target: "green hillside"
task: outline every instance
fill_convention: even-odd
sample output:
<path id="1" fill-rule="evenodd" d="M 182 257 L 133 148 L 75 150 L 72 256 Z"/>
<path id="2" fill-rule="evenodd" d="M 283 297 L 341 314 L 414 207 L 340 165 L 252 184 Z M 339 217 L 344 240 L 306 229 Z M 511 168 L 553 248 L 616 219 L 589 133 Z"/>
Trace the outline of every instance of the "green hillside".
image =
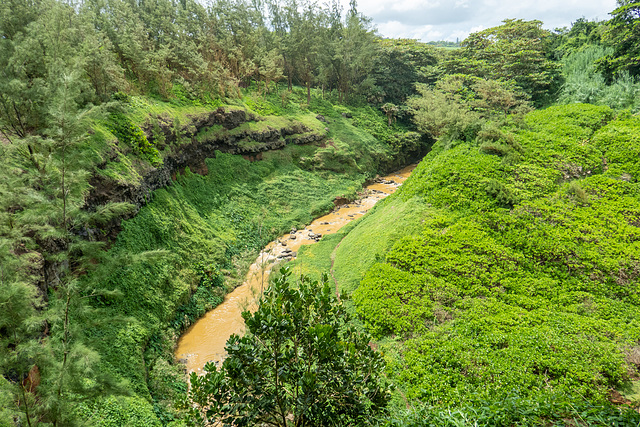
<path id="1" fill-rule="evenodd" d="M 492 425 L 500 415 L 502 423 L 536 423 L 572 416 L 598 406 L 604 421 L 612 392 L 631 390 L 637 385 L 640 301 L 637 286 L 638 236 L 637 139 L 640 120 L 626 112 L 615 116 L 607 107 L 574 105 L 553 107 L 527 114 L 521 127 L 509 129 L 519 147 L 518 161 L 505 162 L 505 158 L 464 142 L 450 148 L 437 145 L 398 192 L 388 198 L 339 238 L 319 243 L 335 247 L 334 273 L 343 292 L 352 294 L 354 307 L 387 355 L 389 372 L 403 397 L 426 418 L 420 423 L 443 422 L 445 408 L 461 408 L 455 417 Z M 306 260 L 311 247 L 295 261 L 303 266 L 320 262 L 316 257 Z M 486 413 L 486 404 L 496 408 L 496 414 Z"/>
<path id="2" fill-rule="evenodd" d="M 105 0 L 5 0 L 0 2 L 0 426 L 164 426 L 209 425 L 340 426 L 391 426 L 640 425 L 639 198 L 640 159 L 639 3 L 619 0 L 608 21 L 575 20 L 571 27 L 550 31 L 538 20 L 509 19 L 454 43 L 383 38 L 353 0 L 346 9 L 338 1 L 282 0 L 153 1 Z M 301 228 L 339 203 L 356 199 L 364 184 L 380 175 L 420 162 L 401 189 L 342 230 L 300 250 L 297 259 L 272 279 L 276 282 L 254 314 L 244 314 L 250 333 L 230 339 L 226 362 L 189 378 L 173 352 L 180 334 L 242 282 L 252 260 L 267 243 L 294 227 Z M 334 296 L 326 272 L 337 282 L 340 297 Z"/>

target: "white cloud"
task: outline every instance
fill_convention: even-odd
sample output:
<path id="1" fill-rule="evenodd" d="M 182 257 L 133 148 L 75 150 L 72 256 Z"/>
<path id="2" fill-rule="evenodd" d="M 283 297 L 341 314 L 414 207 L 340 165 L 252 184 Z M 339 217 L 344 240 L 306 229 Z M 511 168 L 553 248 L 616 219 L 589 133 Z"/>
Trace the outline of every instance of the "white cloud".
<path id="1" fill-rule="evenodd" d="M 427 40 L 441 40 L 444 35 L 441 31 L 437 30 L 431 25 L 427 25 L 415 27 L 409 27 L 397 21 L 390 21 L 380 25 L 378 29 L 380 34 L 384 35 L 387 34 L 395 34 L 394 38 L 403 38 Z"/>
<path id="2" fill-rule="evenodd" d="M 498 25 L 505 19 L 512 18 L 529 20 L 536 19 L 543 21 L 545 28 L 552 29 L 560 27 L 568 27 L 579 18 L 607 20 L 609 17 L 608 13 L 616 8 L 616 0 L 537 0 L 533 1 L 499 0 L 399 0 L 392 1 L 374 0 L 365 1 L 361 0 L 358 4 L 359 11 L 372 18 L 381 35 L 388 37 L 406 37 L 417 38 L 426 41 L 443 39 L 453 41 L 466 38 L 470 33 Z M 349 0 L 341 0 L 347 9 Z"/>
<path id="3" fill-rule="evenodd" d="M 388 22 L 382 23 L 378 25 L 378 31 L 381 35 L 385 36 L 388 34 L 395 34 L 394 38 L 407 38 L 408 31 L 412 30 L 407 26 L 398 21 L 390 21 Z"/>
<path id="4" fill-rule="evenodd" d="M 414 11 L 419 10 L 423 8 L 428 9 L 432 9 L 440 7 L 441 3 L 435 0 L 428 1 L 414 0 L 399 0 L 391 3 L 391 9 L 400 12 Z"/>

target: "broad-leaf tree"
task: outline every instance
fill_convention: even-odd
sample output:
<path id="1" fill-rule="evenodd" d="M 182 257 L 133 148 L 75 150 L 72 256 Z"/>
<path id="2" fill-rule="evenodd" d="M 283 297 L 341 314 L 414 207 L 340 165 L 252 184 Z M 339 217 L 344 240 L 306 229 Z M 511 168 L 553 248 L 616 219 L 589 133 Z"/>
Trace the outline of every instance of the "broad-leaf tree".
<path id="1" fill-rule="evenodd" d="M 640 2 L 629 0 L 618 0 L 618 8 L 611 12 L 612 18 L 608 24 L 608 29 L 605 33 L 604 38 L 605 42 L 613 47 L 614 51 L 599 61 L 598 66 L 611 81 L 615 75 L 623 71 L 627 71 L 633 76 L 640 74 Z"/>
<path id="2" fill-rule="evenodd" d="M 256 313 L 243 312 L 248 333 L 242 338 L 234 334 L 227 343 L 228 356 L 219 370 L 211 362 L 205 366 L 206 374 L 202 376 L 192 373 L 188 407 L 193 421 L 203 425 L 250 426 L 258 425 L 287 426 L 341 426 L 366 424 L 371 417 L 383 411 L 388 401 L 388 390 L 382 375 L 384 367 L 382 356 L 370 348 L 368 335 L 355 330 L 344 307 L 334 295 L 326 276 L 318 283 L 302 277 L 296 287 L 291 285 L 288 271 L 283 269 L 282 274 L 266 292 Z"/>
<path id="3" fill-rule="evenodd" d="M 514 80 L 524 91 L 530 95 L 533 102 L 538 105 L 548 102 L 559 88 L 561 83 L 561 65 L 551 60 L 550 32 L 542 28 L 542 22 L 537 20 L 529 21 L 507 19 L 502 25 L 471 34 L 462 44 L 461 57 L 449 64 L 450 71 L 472 74 L 483 78 Z"/>
<path id="4" fill-rule="evenodd" d="M 377 41 L 378 49 L 375 59 L 376 63 L 372 71 L 376 84 L 380 91 L 380 102 L 399 104 L 404 103 L 409 96 L 416 94 L 415 83 L 432 84 L 437 79 L 433 75 L 438 58 L 439 52 L 432 46 L 409 39 L 383 39 Z"/>
<path id="5" fill-rule="evenodd" d="M 455 74 L 438 81 L 434 87 L 429 87 L 425 85 L 417 85 L 417 89 L 420 95 L 409 99 L 408 104 L 411 109 L 414 122 L 420 131 L 437 138 L 445 135 L 450 138 L 470 141 L 474 140 L 483 123 L 488 120 L 499 120 L 509 115 L 515 115 L 528 112 L 530 107 L 525 95 L 511 82 L 505 82 L 494 80 L 489 80 L 462 74 Z"/>

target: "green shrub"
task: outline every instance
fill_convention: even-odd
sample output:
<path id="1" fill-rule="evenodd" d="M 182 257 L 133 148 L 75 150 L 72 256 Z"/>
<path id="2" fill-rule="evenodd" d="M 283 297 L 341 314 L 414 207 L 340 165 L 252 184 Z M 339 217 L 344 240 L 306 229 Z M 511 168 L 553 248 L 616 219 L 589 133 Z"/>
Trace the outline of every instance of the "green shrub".
<path id="1" fill-rule="evenodd" d="M 244 97 L 243 101 L 247 106 L 251 110 L 262 116 L 278 116 L 282 115 L 282 109 L 268 100 L 261 97 L 254 93 L 252 95 Z"/>
<path id="2" fill-rule="evenodd" d="M 134 426 L 145 427 L 159 427 L 161 424 L 156 417 L 151 404 L 142 398 L 136 397 L 106 397 L 98 399 L 91 407 L 81 407 L 80 414 L 91 426 L 106 427 Z"/>
<path id="3" fill-rule="evenodd" d="M 640 424 L 640 415 L 630 407 L 620 409 L 609 403 L 594 404 L 580 396 L 573 396 L 560 393 L 554 393 L 531 397 L 525 397 L 516 390 L 508 395 L 497 399 L 472 397 L 462 405 L 452 408 L 443 408 L 439 406 L 420 405 L 417 409 L 409 410 L 404 409 L 393 415 L 384 425 L 396 427 L 425 427 L 429 426 L 448 427 L 468 426 L 489 427 L 528 426 L 532 427 L 544 425 L 553 426 L 577 425 L 620 426 L 634 426 Z"/>
<path id="4" fill-rule="evenodd" d="M 118 139 L 122 143 L 129 145 L 135 153 L 141 156 L 154 166 L 158 166 L 162 164 L 162 160 L 156 147 L 148 141 L 142 129 L 131 121 L 128 116 L 120 112 L 112 112 L 107 123 L 107 127 Z"/>
<path id="5" fill-rule="evenodd" d="M 640 122 L 629 114 L 621 114 L 616 121 L 610 108 L 585 105 L 553 107 L 527 115 L 522 128 L 487 130 L 484 143 L 495 143 L 508 133 L 513 139 L 499 144 L 519 154 L 512 164 L 467 142 L 451 146 L 440 141 L 400 190 L 348 229 L 331 256 L 335 255 L 335 275 L 342 289 L 354 290 L 352 297 L 356 311 L 387 353 L 389 375 L 410 403 L 421 402 L 429 408 L 420 414 L 434 423 L 476 422 L 480 425 L 535 425 L 582 418 L 602 423 L 632 420 L 635 414 L 614 409 L 608 404 L 609 390 L 619 388 L 638 375 L 638 367 L 627 359 L 627 348 L 640 340 L 640 293 L 638 289 L 640 257 L 640 193 L 637 186 Z M 422 425 L 417 418 L 400 418 L 397 425 Z M 539 403 L 530 410 L 515 404 L 514 396 L 520 401 Z M 410 203 L 420 207 L 421 216 L 400 207 Z M 304 252 L 296 263 L 304 268 Z M 408 222 L 417 228 L 405 232 Z"/>
<path id="6" fill-rule="evenodd" d="M 603 168 L 606 168 L 606 174 L 613 177 L 633 182 L 637 182 L 640 177 L 640 136 L 637 130 L 640 125 L 640 117 L 634 116 L 621 115 L 620 119 L 600 129 L 594 137 L 593 142 L 603 153 Z"/>

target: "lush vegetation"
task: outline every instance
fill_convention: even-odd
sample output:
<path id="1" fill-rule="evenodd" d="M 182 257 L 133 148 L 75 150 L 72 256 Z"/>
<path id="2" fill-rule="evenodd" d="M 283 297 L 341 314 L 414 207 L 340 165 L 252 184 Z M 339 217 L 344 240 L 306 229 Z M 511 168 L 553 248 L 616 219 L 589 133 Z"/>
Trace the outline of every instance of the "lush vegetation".
<path id="1" fill-rule="evenodd" d="M 502 35 L 536 30 L 538 24 L 513 30 L 518 21 L 507 21 L 503 27 L 482 32 L 463 42 L 452 74 L 440 76 L 433 85 L 418 87 L 419 94 L 408 101 L 417 128 L 439 140 L 401 189 L 356 223 L 314 246 L 302 250 L 291 268 L 316 277 L 329 267 L 343 295 L 386 355 L 388 377 L 398 388 L 387 425 L 639 425 L 637 382 L 640 375 L 638 355 L 640 305 L 637 276 L 638 154 L 639 119 L 631 113 L 637 108 L 637 83 L 628 68 L 609 80 L 597 70 L 601 60 L 614 52 L 598 34 L 607 33 L 602 24 L 579 21 L 574 29 L 547 36 L 548 62 L 556 55 L 561 62 L 545 66 L 555 70 L 557 86 L 536 87 L 535 79 L 512 76 L 507 87 L 492 74 L 514 69 L 503 65 L 482 73 L 485 57 L 496 59 L 510 48 L 494 49 Z M 563 103 L 533 112 L 531 105 L 550 95 Z M 480 49 L 471 56 L 465 49 Z M 525 43 L 510 38 L 505 43 Z"/>
<path id="2" fill-rule="evenodd" d="M 364 180 L 424 150 L 426 139 L 411 131 L 405 122 L 388 125 L 385 114 L 364 102 L 364 94 L 375 85 L 369 76 L 376 46 L 368 21 L 353 6 L 345 15 L 336 2 L 322 9 L 311 3 L 269 3 L 267 15 L 248 2 L 218 2 L 206 8 L 195 2 L 140 4 L 121 1 L 69 3 L 47 0 L 34 2 L 8 1 L 0 4 L 0 195 L 0 263 L 2 424 L 107 425 L 172 423 L 179 416 L 172 404 L 187 388 L 179 366 L 174 365 L 172 350 L 177 334 L 203 313 L 220 302 L 225 292 L 237 283 L 249 258 L 270 238 L 331 208 L 335 196 L 353 197 Z M 203 177 L 174 165 L 191 146 L 237 138 L 237 150 L 250 153 L 256 164 L 236 155 L 209 152 L 209 159 L 192 159 Z M 209 125 L 200 123 L 220 107 L 233 123 Z M 259 154 L 270 147 L 263 139 L 277 132 L 272 146 L 285 149 Z M 171 174 L 175 184 L 152 195 L 149 190 L 170 182 Z M 287 88 L 276 85 L 284 78 Z"/>
<path id="3" fill-rule="evenodd" d="M 0 3 L 0 410 L 0 425 L 183 425 L 187 411 L 175 407 L 187 393 L 186 377 L 172 355 L 177 334 L 214 305 L 242 279 L 249 260 L 271 238 L 332 208 L 335 196 L 353 198 L 366 179 L 409 162 L 438 140 L 405 187 L 358 222 L 302 251 L 293 268 L 318 279 L 330 268 L 343 294 L 344 306 L 330 301 L 330 312 L 295 312 L 321 322 L 326 346 L 343 364 L 326 365 L 313 358 L 326 379 L 283 387 L 318 395 L 322 382 L 338 372 L 356 376 L 373 365 L 355 366 L 348 350 L 355 348 L 378 368 L 379 356 L 367 347 L 363 327 L 374 336 L 387 361 L 385 376 L 398 387 L 384 420 L 371 416 L 385 406 L 373 382 L 335 390 L 336 401 L 328 406 L 289 400 L 279 415 L 317 424 L 329 416 L 351 424 L 430 425 L 535 425 L 543 423 L 638 424 L 637 414 L 623 406 L 637 404 L 639 370 L 638 223 L 639 142 L 637 56 L 638 3 L 620 0 L 609 22 L 576 21 L 570 29 L 549 32 L 537 21 L 512 20 L 470 36 L 456 49 L 441 49 L 411 40 L 380 40 L 353 1 L 345 14 L 338 2 L 216 1 L 206 7 L 191 0 L 176 2 L 83 1 L 74 5 L 56 0 L 8 0 Z M 270 419 L 256 394 L 250 412 L 238 403 L 248 396 L 230 393 L 241 381 L 259 382 L 260 367 L 253 366 L 253 378 L 240 378 L 231 370 L 203 379 L 197 397 L 205 417 L 213 382 L 231 405 L 218 410 L 235 423 Z M 306 280 L 294 291 L 281 278 L 261 311 L 314 296 Z M 235 342 L 241 359 L 266 355 L 255 343 L 259 330 Z M 282 374 L 294 378 L 302 372 L 292 362 Z M 317 341 L 305 343 L 309 356 L 318 357 Z M 291 342 L 311 336 L 292 334 Z"/>
<path id="4" fill-rule="evenodd" d="M 405 185 L 352 228 L 302 252 L 294 268 L 311 273 L 333 264 L 334 276 L 343 292 L 353 293 L 353 304 L 367 327 L 387 354 L 388 374 L 419 414 L 397 425 L 455 425 L 455 420 L 491 425 L 530 424 L 594 415 L 604 424 L 619 419 L 634 426 L 639 420 L 636 412 L 620 413 L 608 406 L 613 390 L 632 390 L 638 377 L 637 343 L 640 302 L 636 283 L 638 198 L 637 137 L 640 121 L 626 112 L 615 118 L 610 108 L 583 105 L 553 107 L 526 115 L 522 126 L 510 129 L 519 148 L 517 160 L 488 151 L 479 143 L 443 141 L 425 158 Z M 516 402 L 530 402 L 525 406 L 512 405 Z"/>
<path id="5" fill-rule="evenodd" d="M 289 282 L 291 272 L 283 269 L 280 276 L 265 293 L 256 313 L 245 312 L 243 316 L 247 327 L 247 333 L 244 337 L 232 336 L 227 343 L 228 356 L 219 370 L 212 362 L 205 366 L 206 375 L 191 374 L 191 388 L 187 406 L 192 421 L 199 425 L 215 425 L 217 420 L 226 425 L 244 426 L 266 424 L 282 427 L 320 425 L 363 425 L 384 411 L 389 397 L 388 385 L 383 379 L 384 364 L 381 355 L 369 347 L 370 336 L 357 331 L 353 326 L 349 315 L 337 298 L 325 274 L 320 284 L 302 275 L 295 288 Z"/>
<path id="6" fill-rule="evenodd" d="M 183 370 L 173 362 L 173 347 L 180 332 L 221 301 L 225 293 L 240 282 L 256 252 L 270 240 L 294 226 L 300 227 L 333 207 L 334 197 L 353 198 L 365 180 L 378 169 L 391 167 L 411 152 L 392 142 L 410 133 L 399 124 L 387 128 L 385 115 L 368 107 L 342 107 L 313 96 L 311 107 L 299 108 L 307 94 L 299 90 L 291 92 L 285 105 L 276 96 L 256 97 L 250 94 L 237 101 L 253 109 L 274 114 L 263 121 L 245 123 L 228 132 L 257 132 L 277 126 L 303 126 L 324 134 L 324 143 L 301 145 L 291 144 L 279 150 L 261 153 L 261 160 L 256 162 L 221 152 L 206 161 L 206 177 L 185 170 L 171 186 L 154 192 L 152 200 L 131 219 L 123 223 L 115 242 L 102 235 L 99 227 L 109 230 L 114 219 L 135 209 L 128 203 L 100 205 L 93 213 L 84 209 L 80 190 L 68 198 L 69 247 L 50 254 L 52 267 L 67 271 L 55 288 L 49 288 L 47 303 L 37 291 L 38 271 L 28 270 L 30 282 L 14 282 L 5 302 L 11 305 L 2 322 L 17 334 L 7 335 L 4 365 L 9 378 L 28 378 L 37 371 L 37 391 L 29 382 L 7 383 L 7 393 L 24 393 L 28 400 L 17 397 L 24 418 L 34 423 L 47 421 L 54 415 L 57 423 L 74 423 L 83 418 L 93 425 L 120 425 L 127 422 L 143 425 L 174 422 L 179 416 L 173 404 L 187 390 Z M 136 122 L 139 111 L 149 109 L 173 117 L 175 122 L 201 110 L 133 97 L 113 114 L 99 115 L 93 122 L 104 147 L 138 147 L 125 138 L 156 145 L 158 138 L 148 139 Z M 11 217 L 15 244 L 22 245 L 25 257 L 13 259 L 16 275 L 25 267 L 47 263 L 34 251 L 35 243 L 14 233 L 29 233 L 34 217 L 44 210 L 50 215 L 39 219 L 44 222 L 54 215 L 62 225 L 64 200 L 60 201 L 60 212 L 49 209 L 37 198 L 40 193 L 29 193 L 34 199 Z M 118 185 L 136 185 L 150 166 L 149 154 L 135 149 L 118 153 L 118 158 L 95 172 Z M 156 157 L 164 158 L 193 140 L 181 137 L 157 152 Z M 99 152 L 99 140 L 89 138 L 75 155 L 88 162 L 87 153 Z M 10 160 L 19 159 L 16 145 L 5 147 Z M 50 410 L 43 398 L 49 389 L 56 406 Z M 48 340 L 40 343 L 41 325 L 49 326 Z M 87 172 L 72 182 L 78 187 L 87 185 Z M 43 232 L 54 233 L 56 224 L 48 222 Z M 210 134 L 226 130 L 209 127 L 200 131 Z M 315 117 L 320 111 L 329 123 L 322 123 Z M 355 119 L 343 118 L 342 112 L 348 111 Z M 18 411 L 5 414 L 10 418 L 20 416 Z M 91 233 L 87 242 L 79 233 Z M 88 382 L 71 383 L 71 377 Z"/>

